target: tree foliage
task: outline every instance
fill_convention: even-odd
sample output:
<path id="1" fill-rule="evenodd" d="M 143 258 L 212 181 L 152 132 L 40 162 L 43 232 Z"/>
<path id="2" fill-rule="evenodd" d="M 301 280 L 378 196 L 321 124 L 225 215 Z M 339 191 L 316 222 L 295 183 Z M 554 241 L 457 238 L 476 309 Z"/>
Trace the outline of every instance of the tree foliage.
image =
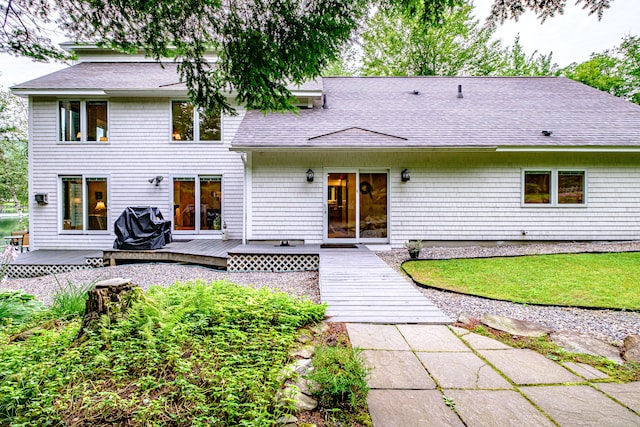
<path id="1" fill-rule="evenodd" d="M 27 130 L 27 116 L 25 103 L 5 89 L 0 87 L 0 200 L 5 201 L 10 201 L 21 215 L 23 206 L 27 206 L 28 190 L 28 177 Z"/>
<path id="2" fill-rule="evenodd" d="M 590 59 L 581 63 L 573 63 L 561 70 L 560 74 L 616 96 L 624 98 L 640 105 L 640 37 L 628 35 L 624 37 L 620 45 L 600 53 L 592 53 Z"/>
<path id="3" fill-rule="evenodd" d="M 438 25 L 451 8 L 463 4 L 463 0 L 160 0 L 153 1 L 135 0 L 0 0 L 0 52 L 8 52 L 41 60 L 66 58 L 67 54 L 53 46 L 46 33 L 47 28 L 55 27 L 64 30 L 70 39 L 90 42 L 124 51 L 145 50 L 152 58 L 172 57 L 179 61 L 180 77 L 186 82 L 190 96 L 196 104 L 210 111 L 217 109 L 233 112 L 226 96 L 233 93 L 241 104 L 264 111 L 294 109 L 287 85 L 318 77 L 325 67 L 335 60 L 369 7 L 394 10 L 408 16 L 418 17 L 424 25 Z M 568 0 L 494 0 L 489 21 L 493 23 L 520 16 L 525 10 L 533 10 L 543 20 L 563 11 Z M 576 0 L 590 12 L 601 16 L 612 0 Z M 213 66 L 204 58 L 211 51 L 217 52 L 218 60 Z"/>
<path id="4" fill-rule="evenodd" d="M 362 73 L 366 75 L 487 75 L 492 74 L 500 60 L 500 42 L 490 40 L 494 30 L 480 24 L 472 15 L 473 5 L 468 2 L 455 8 L 444 15 L 439 25 L 425 26 L 419 17 L 413 17 L 387 10 L 380 10 L 370 21 L 362 36 L 363 44 L 363 62 Z"/>
<path id="5" fill-rule="evenodd" d="M 448 76 L 461 75 L 484 76 L 526 76 L 549 75 L 553 74 L 552 54 L 540 54 L 536 51 L 529 55 L 524 50 L 517 36 L 512 46 L 503 47 L 501 40 L 491 40 L 496 28 L 482 24 L 472 16 L 473 6 L 471 2 L 466 2 L 444 15 L 439 25 L 425 27 L 420 19 L 382 9 L 369 21 L 367 29 L 362 33 L 362 75 L 431 75 Z"/>

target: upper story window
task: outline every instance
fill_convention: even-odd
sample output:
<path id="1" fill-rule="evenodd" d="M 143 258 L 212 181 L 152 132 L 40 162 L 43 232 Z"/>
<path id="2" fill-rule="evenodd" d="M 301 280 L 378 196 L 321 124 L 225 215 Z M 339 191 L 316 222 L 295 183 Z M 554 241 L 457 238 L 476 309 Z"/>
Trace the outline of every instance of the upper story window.
<path id="1" fill-rule="evenodd" d="M 108 142 L 108 101 L 92 101 L 66 100 L 58 102 L 59 118 L 59 140 L 65 142 Z"/>
<path id="2" fill-rule="evenodd" d="M 523 171 L 523 204 L 529 206 L 565 206 L 586 205 L 586 171 L 582 170 L 527 170 Z"/>
<path id="3" fill-rule="evenodd" d="M 198 141 L 221 141 L 221 114 L 219 113 L 208 116 L 197 110 L 190 102 L 182 100 L 175 100 L 171 102 L 172 120 L 172 141 L 187 141 L 191 142 Z"/>

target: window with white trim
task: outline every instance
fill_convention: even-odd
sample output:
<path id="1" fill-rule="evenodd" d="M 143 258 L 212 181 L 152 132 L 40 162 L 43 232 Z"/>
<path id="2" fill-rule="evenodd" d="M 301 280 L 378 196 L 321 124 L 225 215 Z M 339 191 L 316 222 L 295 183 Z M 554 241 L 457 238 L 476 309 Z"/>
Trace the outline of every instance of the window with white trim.
<path id="1" fill-rule="evenodd" d="M 184 141 L 188 142 L 209 141 L 221 141 L 221 114 L 218 112 L 207 116 L 189 102 L 184 100 L 171 100 L 172 132 L 171 137 L 172 141 Z"/>
<path id="2" fill-rule="evenodd" d="M 522 203 L 526 206 L 582 206 L 586 205 L 586 170 L 554 169 L 540 169 L 538 170 L 523 170 L 522 177 Z"/>
<path id="3" fill-rule="evenodd" d="M 89 100 L 85 101 L 77 100 L 63 100 L 58 101 L 59 141 L 66 142 L 108 142 L 108 101 L 104 100 Z"/>
<path id="4" fill-rule="evenodd" d="M 61 176 L 61 219 L 63 231 L 108 231 L 108 191 L 107 178 L 99 177 L 84 177 L 80 175 L 74 175 L 72 176 Z"/>
<path id="5" fill-rule="evenodd" d="M 221 231 L 223 227 L 222 210 L 222 175 L 199 175 L 197 176 L 173 177 L 173 184 L 174 222 L 173 220 L 174 231 L 206 232 L 213 231 Z"/>

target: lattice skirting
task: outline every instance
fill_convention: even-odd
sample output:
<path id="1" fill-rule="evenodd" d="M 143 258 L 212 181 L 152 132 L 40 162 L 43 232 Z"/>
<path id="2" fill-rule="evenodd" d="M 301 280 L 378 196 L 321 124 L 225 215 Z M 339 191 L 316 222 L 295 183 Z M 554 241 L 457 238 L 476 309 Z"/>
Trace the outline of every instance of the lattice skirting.
<path id="1" fill-rule="evenodd" d="M 319 262 L 319 255 L 278 255 L 256 254 L 252 255 L 230 254 L 227 263 L 227 271 L 232 272 L 282 272 L 309 271 L 318 270 Z"/>
<path id="2" fill-rule="evenodd" d="M 8 278 L 28 278 L 39 277 L 53 274 L 64 273 L 73 271 L 90 269 L 104 267 L 104 263 L 102 258 L 86 258 L 85 264 L 75 265 L 45 265 L 23 264 L 12 264 L 7 266 L 6 274 Z"/>

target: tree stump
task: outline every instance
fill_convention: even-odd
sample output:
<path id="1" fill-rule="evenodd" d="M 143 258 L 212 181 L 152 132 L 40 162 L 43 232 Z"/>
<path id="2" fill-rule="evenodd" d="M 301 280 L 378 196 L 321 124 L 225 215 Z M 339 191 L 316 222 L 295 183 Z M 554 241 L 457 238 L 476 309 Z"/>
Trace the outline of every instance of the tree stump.
<path id="1" fill-rule="evenodd" d="M 101 317 L 107 315 L 112 323 L 125 315 L 131 304 L 139 298 L 141 294 L 141 290 L 138 286 L 131 283 L 131 279 L 114 278 L 96 283 L 95 287 L 89 291 L 82 323 L 80 329 L 76 338 L 76 342 L 83 341 L 86 337 L 87 331 L 95 330 L 98 322 Z"/>

